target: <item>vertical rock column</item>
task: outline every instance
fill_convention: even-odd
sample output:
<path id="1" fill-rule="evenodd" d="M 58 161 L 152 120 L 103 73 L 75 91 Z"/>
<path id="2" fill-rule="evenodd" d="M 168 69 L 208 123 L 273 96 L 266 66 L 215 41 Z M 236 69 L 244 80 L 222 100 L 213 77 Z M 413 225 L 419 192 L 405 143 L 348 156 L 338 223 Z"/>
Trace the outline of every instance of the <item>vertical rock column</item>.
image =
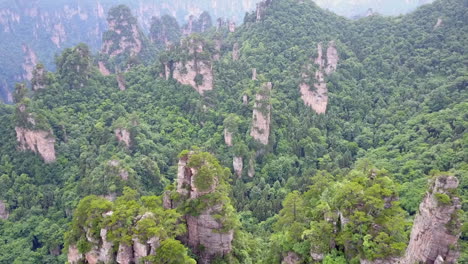
<path id="1" fill-rule="evenodd" d="M 457 242 L 460 235 L 460 229 L 461 223 L 457 216 L 458 211 L 461 209 L 461 204 L 460 199 L 452 194 L 457 187 L 459 183 L 457 178 L 453 176 L 439 176 L 434 182 L 432 189 L 426 195 L 420 205 L 418 213 L 415 218 L 408 247 L 406 252 L 405 257 L 401 263 L 405 264 L 420 263 L 445 263 L 450 264 L 455 263 L 460 253 L 456 249 Z"/>

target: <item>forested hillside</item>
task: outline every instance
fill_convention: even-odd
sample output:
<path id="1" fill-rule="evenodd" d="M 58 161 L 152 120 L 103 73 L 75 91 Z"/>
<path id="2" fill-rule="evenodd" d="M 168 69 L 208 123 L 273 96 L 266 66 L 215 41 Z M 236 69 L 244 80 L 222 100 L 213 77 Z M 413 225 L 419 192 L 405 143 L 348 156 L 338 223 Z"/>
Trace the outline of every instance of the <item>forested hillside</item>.
<path id="1" fill-rule="evenodd" d="M 185 27 L 169 16 L 153 20 L 149 34 L 142 32 L 128 8 L 119 5 L 108 13 L 109 31 L 105 32 L 102 51 L 96 55 L 83 43 L 65 50 L 56 59 L 56 73 L 39 64 L 33 68 L 31 85 L 17 84 L 13 97 L 14 105 L 0 105 L 0 244 L 0 263 L 133 263 L 328 263 L 464 263 L 468 261 L 467 205 L 468 197 L 468 113 L 467 86 L 468 2 L 464 0 L 437 0 L 407 15 L 395 17 L 375 15 L 357 20 L 350 20 L 320 8 L 311 1 L 267 0 L 246 16 L 241 26 L 233 27 L 226 23 L 184 36 Z M 192 28 L 203 28 L 211 22 L 207 18 L 198 20 Z"/>

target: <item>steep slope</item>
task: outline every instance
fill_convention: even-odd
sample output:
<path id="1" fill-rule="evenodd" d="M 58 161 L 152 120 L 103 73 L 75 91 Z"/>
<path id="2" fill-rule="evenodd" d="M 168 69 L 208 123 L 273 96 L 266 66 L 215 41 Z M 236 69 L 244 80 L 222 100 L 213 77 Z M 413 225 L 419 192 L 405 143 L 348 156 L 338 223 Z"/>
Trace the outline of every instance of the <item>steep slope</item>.
<path id="1" fill-rule="evenodd" d="M 102 198 L 116 201 L 125 196 L 129 187 L 139 194 L 162 194 L 167 186 L 171 192 L 171 207 L 181 200 L 185 204 L 177 209 L 190 226 L 192 240 L 174 234 L 167 243 L 179 249 L 184 260 L 187 250 L 174 237 L 190 246 L 198 257 L 215 262 L 218 255 L 244 263 L 310 262 L 317 260 L 343 262 L 384 261 L 403 253 L 410 239 L 409 224 L 415 217 L 426 190 L 427 179 L 443 171 L 458 178 L 462 209 L 467 210 L 466 135 L 466 46 L 466 4 L 460 0 L 438 1 L 409 15 L 395 18 L 376 16 L 354 21 L 337 16 L 308 1 L 275 0 L 267 1 L 245 17 L 245 23 L 232 31 L 226 25 L 192 36 L 174 44 L 151 66 L 138 65 L 116 75 L 103 76 L 93 64 L 89 49 L 83 44 L 65 51 L 58 58 L 57 73 L 47 73 L 45 87 L 19 97 L 27 102 L 27 110 L 44 131 L 51 131 L 55 139 L 56 161 L 46 164 L 40 156 L 30 151 L 18 151 L 15 130 L 20 104 L 0 107 L 0 133 L 6 138 L 0 142 L 0 198 L 9 219 L 0 221 L 0 263 L 64 263 L 67 257 L 59 249 L 69 247 L 61 239 L 77 215 L 75 210 L 83 197 L 93 194 L 100 197 L 95 214 L 99 220 L 88 241 L 86 221 L 80 221 L 73 235 L 71 251 L 75 256 L 89 251 L 93 260 L 110 233 L 102 232 Z M 219 160 L 219 165 L 234 172 L 225 174 L 226 189 L 219 189 L 203 172 L 217 166 L 197 170 L 197 166 L 183 165 L 181 191 L 193 188 L 189 175 L 202 175 L 202 191 L 196 186 L 195 198 L 182 198 L 169 180 L 176 181 L 180 151 L 200 145 L 200 152 L 208 151 Z M 115 253 L 121 252 L 119 260 L 129 260 L 145 248 L 151 252 L 147 237 L 134 244 L 134 223 L 147 212 L 148 203 L 127 197 L 131 203 L 122 205 L 120 213 L 111 218 Z M 324 74 L 317 84 L 326 85 L 328 99 L 325 112 L 319 114 L 302 100 L 300 88 L 305 70 L 312 78 L 317 71 Z M 221 225 L 225 211 L 217 207 L 218 202 L 232 207 L 233 225 Z M 197 66 L 211 70 L 212 85 L 210 90 L 198 89 L 207 81 Z M 462 232 L 460 242 L 461 262 L 466 261 L 466 232 Z M 182 66 L 174 77 L 174 65 L 189 65 L 193 65 L 190 79 Z M 22 126 L 28 127 L 27 115 L 23 115 Z M 431 207 L 451 211 L 449 206 Z M 334 47 L 326 57 L 326 47 Z M 444 248 L 455 239 L 450 236 Z M 322 49 L 322 60 L 315 63 Z M 452 191 L 441 191 L 448 196 Z M 448 259 L 437 250 L 431 250 Z"/>

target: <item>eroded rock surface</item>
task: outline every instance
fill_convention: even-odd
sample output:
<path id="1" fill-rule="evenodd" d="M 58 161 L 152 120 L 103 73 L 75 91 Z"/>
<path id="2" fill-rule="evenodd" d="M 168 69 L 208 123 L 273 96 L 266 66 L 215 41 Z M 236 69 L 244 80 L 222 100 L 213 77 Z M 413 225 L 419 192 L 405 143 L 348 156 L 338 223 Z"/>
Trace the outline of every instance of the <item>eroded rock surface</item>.
<path id="1" fill-rule="evenodd" d="M 131 143 L 131 137 L 130 132 L 126 129 L 122 128 L 118 128 L 114 130 L 116 138 L 119 142 L 123 142 L 127 147 L 130 147 Z"/>
<path id="2" fill-rule="evenodd" d="M 243 158 L 241 156 L 237 156 L 233 158 L 233 166 L 234 172 L 238 177 L 242 177 L 243 165 Z"/>
<path id="3" fill-rule="evenodd" d="M 205 264 L 211 263 L 215 257 L 225 255 L 231 252 L 232 248 L 232 242 L 234 233 L 233 230 L 224 230 L 224 225 L 220 219 L 215 218 L 215 215 L 223 214 L 225 204 L 221 202 L 214 205 L 209 206 L 200 212 L 196 216 L 190 215 L 185 216 L 187 228 L 187 234 L 180 239 L 201 257 L 198 263 Z M 188 199 L 201 199 L 205 195 L 215 192 L 218 182 L 217 175 L 215 178 L 211 187 L 207 188 L 207 192 L 198 190 L 195 185 L 195 180 L 197 176 L 197 169 L 189 167 L 188 163 L 193 152 L 181 157 L 178 165 L 177 188 L 177 192 Z M 165 206 L 171 205 L 174 208 L 174 203 L 164 199 Z M 166 194 L 166 199 L 168 194 Z"/>
<path id="4" fill-rule="evenodd" d="M 200 59 L 199 56 L 203 51 L 203 42 L 191 39 L 186 44 L 190 58 L 187 62 L 175 62 L 172 77 L 180 83 L 186 85 L 193 87 L 198 93 L 203 95 L 205 91 L 209 91 L 213 89 L 213 78 L 212 62 L 208 59 Z M 167 68 L 166 69 L 166 77 L 168 75 Z"/>
<path id="5" fill-rule="evenodd" d="M 402 263 L 406 264 L 415 263 L 434 263 L 438 259 L 442 259 L 444 263 L 450 264 L 455 263 L 460 253 L 456 249 L 457 242 L 460 235 L 460 220 L 455 218 L 457 211 L 461 209 L 461 203 L 459 198 L 450 194 L 450 192 L 458 187 L 458 179 L 453 176 L 440 176 L 435 181 L 431 190 L 428 192 L 420 205 L 419 210 L 414 221 L 409 244 L 405 256 Z M 446 195 L 451 198 L 449 204 L 443 204 L 439 196 Z"/>
<path id="6" fill-rule="evenodd" d="M 316 113 L 321 114 L 326 112 L 328 101 L 328 91 L 324 76 L 331 74 L 336 71 L 339 58 L 335 44 L 332 40 L 328 45 L 325 58 L 323 55 L 323 48 L 321 43 L 318 44 L 317 49 L 318 55 L 314 62 L 319 67 L 314 76 L 312 76 L 308 73 L 310 66 L 306 66 L 307 70 L 302 75 L 303 81 L 300 86 L 301 97 L 305 104 L 313 109 Z"/>
<path id="7" fill-rule="evenodd" d="M 56 159 L 54 144 L 55 144 L 55 139 L 51 131 L 33 130 L 25 128 L 19 127 L 15 127 L 18 145 L 18 149 L 22 151 L 31 151 L 37 153 L 41 156 L 45 163 L 53 163 Z"/>
<path id="8" fill-rule="evenodd" d="M 300 263 L 301 259 L 296 253 L 292 252 L 288 252 L 286 256 L 283 257 L 282 264 L 296 264 Z"/>
<path id="9" fill-rule="evenodd" d="M 109 30 L 104 35 L 113 36 L 112 38 L 108 37 L 104 37 L 102 52 L 112 57 L 119 55 L 125 52 L 128 52 L 130 56 L 135 56 L 139 54 L 142 49 L 142 35 L 137 24 L 137 20 L 133 17 L 129 8 L 121 6 L 110 10 L 107 21 L 108 21 Z"/>
<path id="10" fill-rule="evenodd" d="M 83 256 L 81 253 L 80 254 L 76 245 L 70 245 L 68 249 L 68 253 L 67 257 L 68 263 L 73 264 L 77 264 L 81 262 L 83 258 Z"/>
<path id="11" fill-rule="evenodd" d="M 116 78 L 118 83 L 119 90 L 121 91 L 125 91 L 126 89 L 126 83 L 124 75 L 122 73 L 118 73 L 120 74 L 117 74 Z"/>
<path id="12" fill-rule="evenodd" d="M 6 204 L 4 201 L 0 200 L 0 219 L 8 219 L 9 215 L 9 213 L 7 209 Z"/>
<path id="13" fill-rule="evenodd" d="M 231 243 L 233 239 L 234 231 L 230 230 L 226 232 L 220 232 L 223 227 L 213 216 L 222 210 L 219 206 L 215 206 L 207 209 L 198 216 L 186 216 L 188 234 L 187 239 L 188 245 L 193 249 L 197 249 L 203 246 L 204 250 L 200 254 L 200 263 L 203 264 L 211 263 L 214 257 L 227 254 L 233 249 Z"/>
<path id="14" fill-rule="evenodd" d="M 233 133 L 228 131 L 228 130 L 226 127 L 224 130 L 224 136 L 225 144 L 231 147 L 232 145 L 233 147 Z"/>
<path id="15" fill-rule="evenodd" d="M 33 77 L 33 72 L 34 68 L 38 62 L 37 56 L 33 50 L 28 46 L 24 44 L 23 43 L 22 47 L 24 55 L 24 61 L 22 65 L 22 67 L 25 73 L 24 72 L 23 78 L 30 81 Z"/>
<path id="16" fill-rule="evenodd" d="M 250 134 L 254 139 L 264 145 L 267 145 L 269 137 L 270 132 L 271 112 L 271 108 L 270 97 L 272 86 L 271 82 L 269 82 L 264 84 L 260 90 L 256 95 L 256 98 L 254 106 L 252 122 L 252 126 Z"/>
<path id="17" fill-rule="evenodd" d="M 133 263 L 134 259 L 133 249 L 131 245 L 127 245 L 123 243 L 120 243 L 118 249 L 116 260 L 117 263 L 122 264 L 128 264 Z"/>
<path id="18" fill-rule="evenodd" d="M 434 181 L 431 188 L 424 198 L 420 205 L 419 210 L 414 220 L 409 243 L 404 256 L 400 258 L 377 259 L 372 261 L 368 260 L 361 260 L 360 264 L 412 264 L 416 263 L 445 264 L 455 264 L 460 254 L 457 244 L 460 235 L 461 221 L 456 215 L 461 208 L 461 204 L 460 199 L 453 194 L 459 183 L 457 178 L 453 176 L 439 176 Z M 440 197 L 449 197 L 450 201 L 446 202 Z"/>
<path id="19" fill-rule="evenodd" d="M 236 42 L 233 46 L 232 57 L 233 61 L 235 61 L 239 60 L 240 53 L 239 48 L 239 44 L 237 43 Z"/>
<path id="20" fill-rule="evenodd" d="M 31 85 L 31 89 L 34 91 L 36 91 L 47 88 L 46 87 L 46 71 L 43 65 L 41 64 L 37 64 L 34 69 L 32 73 Z"/>

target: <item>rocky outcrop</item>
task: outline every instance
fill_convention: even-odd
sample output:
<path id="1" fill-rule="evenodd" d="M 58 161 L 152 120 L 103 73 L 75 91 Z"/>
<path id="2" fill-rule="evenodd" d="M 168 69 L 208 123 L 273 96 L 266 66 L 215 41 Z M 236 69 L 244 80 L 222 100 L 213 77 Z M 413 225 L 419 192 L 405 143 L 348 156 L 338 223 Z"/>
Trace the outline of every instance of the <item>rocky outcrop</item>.
<path id="1" fill-rule="evenodd" d="M 79 251 L 76 245 L 70 245 L 68 249 L 67 259 L 69 264 L 77 264 L 81 262 L 82 262 L 83 256 Z"/>
<path id="2" fill-rule="evenodd" d="M 18 145 L 18 149 L 21 151 L 31 151 L 37 153 L 41 156 L 45 163 L 51 163 L 56 160 L 54 144 L 55 144 L 55 139 L 51 131 L 37 130 L 33 130 L 25 128 L 19 127 L 15 127 Z"/>
<path id="3" fill-rule="evenodd" d="M 256 94 L 256 98 L 254 106 L 252 122 L 252 126 L 250 134 L 254 139 L 264 145 L 267 145 L 269 137 L 270 131 L 271 113 L 271 109 L 270 96 L 273 83 L 269 82 L 262 85 L 260 91 Z"/>
<path id="4" fill-rule="evenodd" d="M 232 229 L 226 229 L 223 221 L 225 204 L 220 200 L 215 200 L 208 206 L 195 214 L 185 215 L 187 229 L 187 233 L 180 239 L 187 245 L 200 257 L 198 263 L 205 264 L 211 263 L 214 258 L 218 256 L 223 256 L 231 252 L 234 233 Z M 202 191 L 196 186 L 198 169 L 204 170 L 213 166 L 207 159 L 201 161 L 201 167 L 189 167 L 191 155 L 197 155 L 193 151 L 180 158 L 178 165 L 177 186 L 176 191 L 186 199 L 205 199 L 206 195 L 211 194 L 215 192 L 220 182 L 218 175 L 214 175 L 212 184 Z M 178 207 L 177 203 L 169 199 L 170 194 L 166 192 L 164 202 L 165 206 Z M 208 202 L 203 200 L 203 204 Z M 222 216 L 220 220 L 219 215 Z"/>
<path id="5" fill-rule="evenodd" d="M 183 30 L 182 31 L 184 35 L 190 35 L 193 33 L 202 33 L 206 31 L 210 28 L 212 27 L 212 22 L 211 17 L 208 12 L 204 11 L 197 17 L 193 15 L 190 15 L 187 24 L 183 26 Z"/>
<path id="6" fill-rule="evenodd" d="M 104 228 L 102 229 L 101 229 L 100 233 L 102 244 L 99 252 L 99 256 L 98 260 L 105 263 L 111 263 L 114 257 L 113 252 L 113 243 L 108 241 L 107 236 L 108 229 Z"/>
<path id="7" fill-rule="evenodd" d="M 34 69 L 32 73 L 31 85 L 31 89 L 34 91 L 38 91 L 42 89 L 45 89 L 47 84 L 47 73 L 43 65 L 41 64 L 37 64 Z"/>
<path id="8" fill-rule="evenodd" d="M 126 83 L 124 75 L 122 73 L 118 73 L 116 76 L 116 78 L 118 85 L 120 91 L 125 91 L 126 89 Z"/>
<path id="9" fill-rule="evenodd" d="M 438 176 L 434 181 L 429 191 L 425 196 L 420 205 L 419 210 L 414 220 L 409 243 L 404 256 L 400 258 L 377 259 L 372 261 L 368 260 L 361 260 L 360 264 L 412 264 L 416 263 L 447 264 L 452 264 L 456 262 L 460 254 L 457 244 L 461 231 L 461 220 L 458 215 L 461 208 L 461 203 L 460 198 L 454 195 L 455 191 L 459 183 L 457 178 L 453 176 Z"/>
<path id="10" fill-rule="evenodd" d="M 454 190 L 458 187 L 458 179 L 453 176 L 439 176 L 434 182 L 431 190 L 426 195 L 420 205 L 419 210 L 414 221 L 409 244 L 404 258 L 401 263 L 407 264 L 416 263 L 435 263 L 438 259 L 448 264 L 455 263 L 459 255 L 457 248 L 457 243 L 460 233 L 461 220 L 457 217 L 458 212 L 461 208 L 461 204 L 460 199 L 452 194 Z"/>
<path id="11" fill-rule="evenodd" d="M 235 61 L 239 60 L 240 54 L 239 48 L 239 44 L 237 43 L 236 42 L 233 46 L 232 57 L 233 61 Z"/>
<path id="12" fill-rule="evenodd" d="M 234 172 L 239 178 L 242 177 L 243 165 L 243 158 L 241 156 L 237 156 L 233 158 L 233 166 Z"/>
<path id="13" fill-rule="evenodd" d="M 251 178 L 255 176 L 255 162 L 254 157 L 251 157 L 249 160 L 248 176 Z"/>
<path id="14" fill-rule="evenodd" d="M 134 262 L 133 249 L 131 245 L 127 245 L 124 243 L 120 243 L 118 249 L 116 260 L 117 263 L 122 264 L 129 264 Z"/>
<path id="15" fill-rule="evenodd" d="M 200 247 L 205 249 L 198 253 L 200 254 L 200 264 L 205 264 L 210 263 L 217 256 L 227 255 L 232 249 L 232 242 L 234 233 L 232 229 L 222 233 L 223 225 L 214 218 L 213 216 L 221 211 L 221 208 L 218 204 L 217 206 L 211 207 L 205 210 L 198 216 L 186 216 L 188 234 L 187 232 L 187 243 L 189 247 L 198 251 Z"/>
<path id="16" fill-rule="evenodd" d="M 434 29 L 436 29 L 440 27 L 441 25 L 442 27 L 443 20 L 440 18 L 438 18 L 436 24 L 434 25 Z"/>
<path id="17" fill-rule="evenodd" d="M 286 256 L 283 257 L 282 264 L 297 264 L 301 263 L 301 259 L 296 253 L 292 252 L 288 252 Z"/>
<path id="18" fill-rule="evenodd" d="M 106 264 L 117 263 L 121 264 L 142 263 L 148 263 L 146 262 L 140 262 L 141 259 L 147 256 L 156 254 L 156 249 L 160 246 L 159 238 L 155 237 L 150 238 L 148 241 L 141 242 L 139 238 L 134 237 L 129 244 L 123 243 L 119 243 L 117 247 L 114 247 L 114 243 L 110 242 L 107 237 L 108 230 L 105 228 L 100 229 L 100 237 L 96 238 L 87 232 L 86 239 L 93 245 L 90 251 L 89 251 L 84 254 L 79 253 L 76 245 L 70 245 L 68 249 L 68 262 L 71 264 L 83 263 L 85 261 L 90 264 L 95 264 L 102 263 Z M 145 214 L 134 219 L 137 222 L 148 217 L 153 217 L 153 213 L 145 213 Z M 114 213 L 111 211 L 103 214 L 102 217 L 109 217 Z M 117 252 L 113 251 L 117 248 Z"/>
<path id="19" fill-rule="evenodd" d="M 107 68 L 104 62 L 103 61 L 99 61 L 98 63 L 98 67 L 101 74 L 105 76 L 107 76 L 111 74 L 109 70 Z"/>
<path id="20" fill-rule="evenodd" d="M 228 28 L 229 32 L 234 33 L 236 29 L 236 23 L 233 21 L 229 21 L 228 24 Z"/>
<path id="21" fill-rule="evenodd" d="M 169 47 L 179 41 L 181 35 L 181 31 L 179 25 L 177 21 L 174 17 L 168 15 L 164 15 L 161 17 L 153 17 L 150 30 L 150 35 L 149 35 L 151 42 L 155 44 L 157 47 L 161 48 L 165 47 Z"/>
<path id="22" fill-rule="evenodd" d="M 22 48 L 24 55 L 24 61 L 22 65 L 23 71 L 24 69 L 23 79 L 25 79 L 29 81 L 32 80 L 33 76 L 33 72 L 34 68 L 38 62 L 38 60 L 37 56 L 33 50 L 28 46 L 24 44 L 23 43 Z"/>
<path id="23" fill-rule="evenodd" d="M 130 132 L 126 129 L 122 128 L 118 128 L 114 130 L 115 134 L 115 135 L 118 142 L 120 142 L 124 143 L 126 147 L 130 147 L 131 143 L 131 137 Z"/>
<path id="24" fill-rule="evenodd" d="M 326 112 L 328 101 L 328 89 L 325 80 L 325 76 L 330 74 L 336 71 L 339 58 L 335 44 L 332 40 L 328 45 L 326 52 L 326 56 L 323 56 L 323 48 L 321 43 L 319 43 L 317 48 L 318 56 L 314 62 L 319 67 L 312 79 L 309 73 L 311 67 L 308 64 L 306 71 L 302 75 L 303 82 L 300 85 L 300 89 L 301 97 L 304 102 L 304 104 L 312 108 L 316 113 L 321 114 Z"/>
<path id="25" fill-rule="evenodd" d="M 232 145 L 233 147 L 233 133 L 228 131 L 228 130 L 226 127 L 224 130 L 224 136 L 225 144 L 231 147 Z"/>
<path id="26" fill-rule="evenodd" d="M 107 32 L 104 35 L 103 40 L 102 53 L 109 55 L 111 58 L 127 52 L 131 56 L 136 56 L 141 52 L 143 35 L 138 27 L 136 18 L 132 17 L 131 11 L 128 7 L 121 5 L 110 10 L 107 20 L 109 28 Z"/>
<path id="27" fill-rule="evenodd" d="M 265 0 L 258 3 L 257 2 L 256 11 L 256 20 L 257 22 L 261 21 L 264 17 L 266 12 L 266 10 L 270 5 L 272 2 L 272 0 Z"/>
<path id="28" fill-rule="evenodd" d="M 199 94 L 203 95 L 205 91 L 209 91 L 213 89 L 213 75 L 212 64 L 209 59 L 201 59 L 199 58 L 203 52 L 203 44 L 201 41 L 190 39 L 186 45 L 188 49 L 189 60 L 185 62 L 176 62 L 174 65 L 174 69 L 172 74 L 173 78 L 179 82 L 179 83 L 193 87 Z M 166 75 L 167 77 L 167 70 Z"/>
<path id="29" fill-rule="evenodd" d="M 7 218 L 8 220 L 9 214 L 6 203 L 4 201 L 0 200 L 0 219 L 6 220 Z"/>

